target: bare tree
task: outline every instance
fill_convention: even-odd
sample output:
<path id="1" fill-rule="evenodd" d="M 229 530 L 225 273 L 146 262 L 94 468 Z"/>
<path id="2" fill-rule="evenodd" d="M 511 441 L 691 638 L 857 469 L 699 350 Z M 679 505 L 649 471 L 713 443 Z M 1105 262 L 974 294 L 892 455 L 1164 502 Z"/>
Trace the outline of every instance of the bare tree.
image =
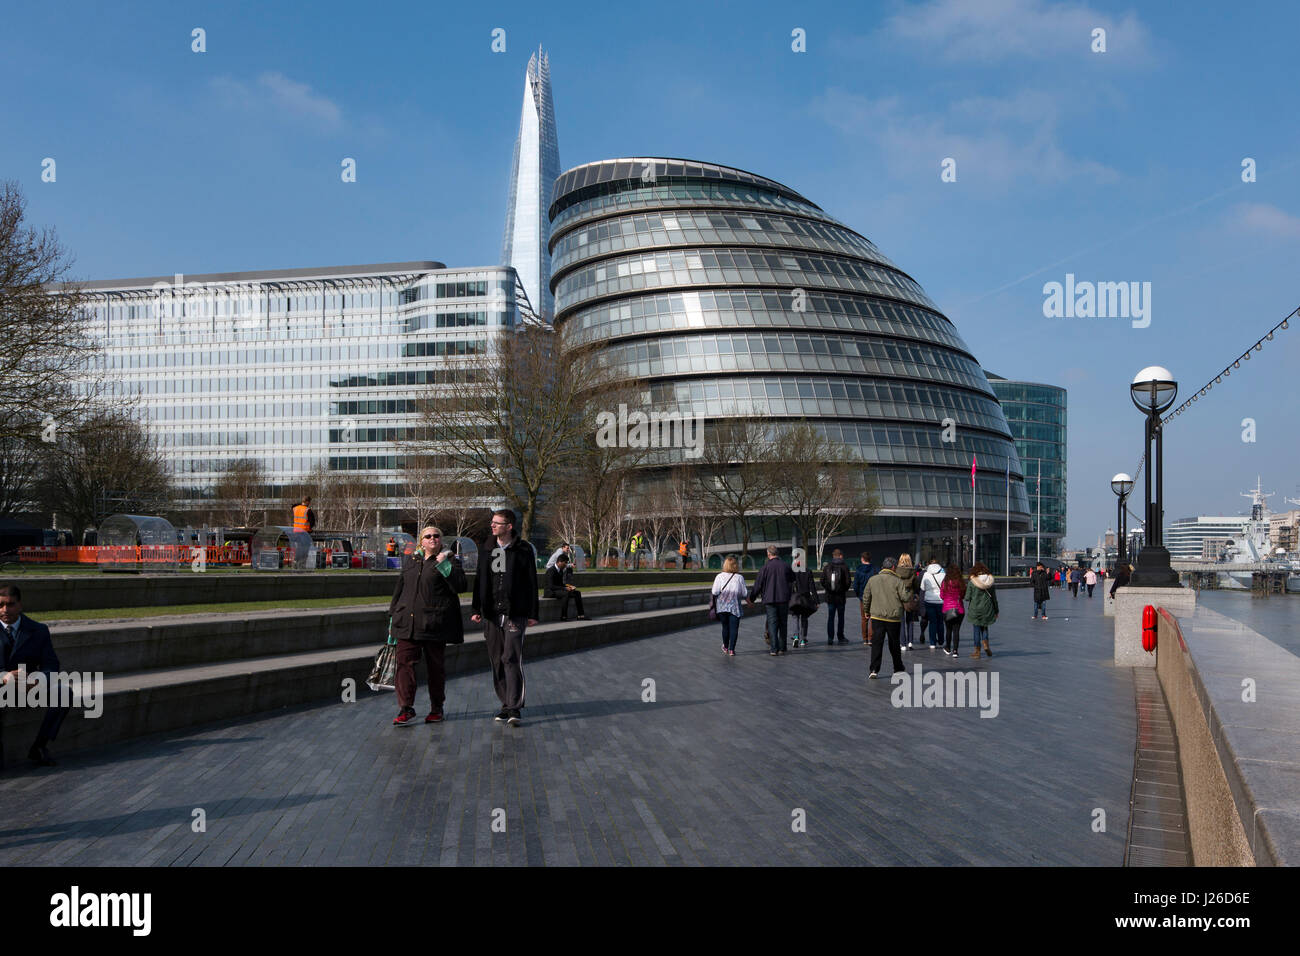
<path id="1" fill-rule="evenodd" d="M 162 515 L 170 510 L 172 498 L 171 479 L 155 441 L 140 422 L 120 411 L 100 411 L 68 427 L 62 428 L 44 457 L 41 478 L 42 503 L 69 523 L 78 541 L 86 528 L 115 513 Z"/>
<path id="2" fill-rule="evenodd" d="M 742 557 L 748 553 L 752 518 L 768 510 L 774 495 L 772 462 L 773 445 L 762 423 L 745 418 L 728 417 L 717 423 L 706 438 L 701 455 L 696 464 L 697 486 L 701 497 L 710 507 L 735 523 L 742 539 Z"/>
<path id="3" fill-rule="evenodd" d="M 216 502 L 215 510 L 219 524 L 238 527 L 251 527 L 259 521 L 267 494 L 267 483 L 265 471 L 256 459 L 240 459 L 227 464 L 213 490 Z"/>
<path id="4" fill-rule="evenodd" d="M 424 433 L 430 451 L 488 493 L 522 506 L 520 534 L 529 537 L 546 486 L 582 446 L 584 437 L 596 433 L 595 418 L 607 402 L 607 390 L 616 380 L 595 345 L 564 348 L 554 331 L 533 326 L 496 336 L 486 363 L 458 370 L 464 380 L 450 388 L 435 386 L 422 403 Z"/>
<path id="5" fill-rule="evenodd" d="M 41 456 L 41 446 L 19 435 L 0 433 L 0 517 L 9 517 L 36 509 L 39 505 L 38 481 Z"/>
<path id="6" fill-rule="evenodd" d="M 779 430 L 772 444 L 770 465 L 771 508 L 775 513 L 790 518 L 798 531 L 803 545 L 810 553 L 809 567 L 820 565 L 824 542 L 850 521 L 869 516 L 873 510 L 872 498 L 863 478 L 865 467 L 845 445 L 830 438 L 822 431 L 804 420 Z"/>
<path id="7" fill-rule="evenodd" d="M 36 450 L 38 441 L 52 445 L 58 431 L 81 426 L 91 414 L 99 380 L 92 364 L 96 348 L 82 290 L 76 284 L 64 282 L 72 261 L 51 228 L 40 230 L 24 225 L 26 203 L 17 182 L 0 182 L 0 343 L 0 437 L 20 437 Z"/>

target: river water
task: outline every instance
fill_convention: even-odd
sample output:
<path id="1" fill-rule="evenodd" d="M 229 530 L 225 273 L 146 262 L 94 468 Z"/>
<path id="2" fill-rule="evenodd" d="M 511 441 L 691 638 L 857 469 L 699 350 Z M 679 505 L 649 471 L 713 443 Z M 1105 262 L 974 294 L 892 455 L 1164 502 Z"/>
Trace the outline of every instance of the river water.
<path id="1" fill-rule="evenodd" d="M 1251 597 L 1249 593 L 1224 590 L 1201 590 L 1198 595 L 1198 603 L 1235 620 L 1268 638 L 1300 657 L 1300 594 L 1278 595 L 1267 597 Z"/>

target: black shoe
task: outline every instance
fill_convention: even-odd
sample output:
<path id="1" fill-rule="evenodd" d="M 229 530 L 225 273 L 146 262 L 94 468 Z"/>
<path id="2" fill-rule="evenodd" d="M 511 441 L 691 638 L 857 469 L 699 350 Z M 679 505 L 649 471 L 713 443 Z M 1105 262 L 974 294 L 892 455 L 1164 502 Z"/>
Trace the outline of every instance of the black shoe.
<path id="1" fill-rule="evenodd" d="M 849 643 L 846 638 L 842 637 L 838 637 L 837 642 L 840 644 L 845 644 Z"/>
<path id="2" fill-rule="evenodd" d="M 28 759 L 40 766 L 54 766 L 58 764 L 50 755 L 47 748 L 43 745 L 39 746 L 34 745 L 28 752 Z"/>
<path id="3" fill-rule="evenodd" d="M 508 711 L 507 723 L 511 726 L 519 726 L 521 723 L 521 711 L 516 709 Z"/>
<path id="4" fill-rule="evenodd" d="M 827 640 L 827 645 L 830 646 L 834 644 L 834 640 L 830 639 Z"/>
<path id="5" fill-rule="evenodd" d="M 503 708 L 493 719 L 497 722 L 506 722 L 509 718 L 510 712 Z"/>
<path id="6" fill-rule="evenodd" d="M 583 621 L 588 621 L 591 619 L 587 615 L 583 614 L 577 616 L 576 620 Z"/>

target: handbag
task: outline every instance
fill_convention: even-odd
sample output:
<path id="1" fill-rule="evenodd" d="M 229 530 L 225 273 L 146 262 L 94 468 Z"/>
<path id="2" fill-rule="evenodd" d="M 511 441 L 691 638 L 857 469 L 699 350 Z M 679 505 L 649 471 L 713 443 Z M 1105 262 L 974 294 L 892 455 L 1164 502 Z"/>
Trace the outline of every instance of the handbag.
<path id="1" fill-rule="evenodd" d="M 959 607 L 955 607 L 947 610 L 944 614 L 944 620 L 948 623 L 954 623 L 964 616 L 964 611 Z"/>
<path id="2" fill-rule="evenodd" d="M 390 617 L 387 641 L 377 654 L 366 682 L 371 691 L 390 690 L 395 690 L 396 654 L 396 641 L 391 634 L 391 619 Z"/>
<path id="3" fill-rule="evenodd" d="M 717 603 L 717 599 L 719 595 L 715 593 L 711 593 L 708 609 L 708 619 L 714 621 L 718 619 Z M 724 591 L 729 587 L 735 576 L 734 572 L 724 586 Z"/>
<path id="4" fill-rule="evenodd" d="M 920 602 L 920 598 L 919 594 L 913 593 L 904 604 L 903 608 L 906 613 L 911 614 L 919 613 Z"/>

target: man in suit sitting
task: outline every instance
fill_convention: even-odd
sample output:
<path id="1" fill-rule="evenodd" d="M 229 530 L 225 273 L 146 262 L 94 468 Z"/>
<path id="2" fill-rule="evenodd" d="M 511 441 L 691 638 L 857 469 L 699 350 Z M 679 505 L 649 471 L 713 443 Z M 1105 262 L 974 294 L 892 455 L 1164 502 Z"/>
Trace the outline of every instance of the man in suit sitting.
<path id="1" fill-rule="evenodd" d="M 0 585 L 0 685 L 18 678 L 18 665 L 25 664 L 29 672 L 44 671 L 48 677 L 59 670 L 59 662 L 53 647 L 48 627 L 22 615 L 21 592 L 15 584 Z M 28 754 L 29 759 L 41 766 L 52 766 L 56 763 L 47 750 L 48 741 L 55 739 L 68 709 L 51 705 L 47 710 L 39 732 Z"/>
<path id="2" fill-rule="evenodd" d="M 576 602 L 577 620 L 588 620 L 584 611 L 581 593 L 571 582 L 573 573 L 566 554 L 561 553 L 556 559 L 556 564 L 547 570 L 547 585 L 545 593 L 547 597 L 559 599 L 561 603 L 561 621 L 566 620 L 568 607 L 571 600 Z"/>

